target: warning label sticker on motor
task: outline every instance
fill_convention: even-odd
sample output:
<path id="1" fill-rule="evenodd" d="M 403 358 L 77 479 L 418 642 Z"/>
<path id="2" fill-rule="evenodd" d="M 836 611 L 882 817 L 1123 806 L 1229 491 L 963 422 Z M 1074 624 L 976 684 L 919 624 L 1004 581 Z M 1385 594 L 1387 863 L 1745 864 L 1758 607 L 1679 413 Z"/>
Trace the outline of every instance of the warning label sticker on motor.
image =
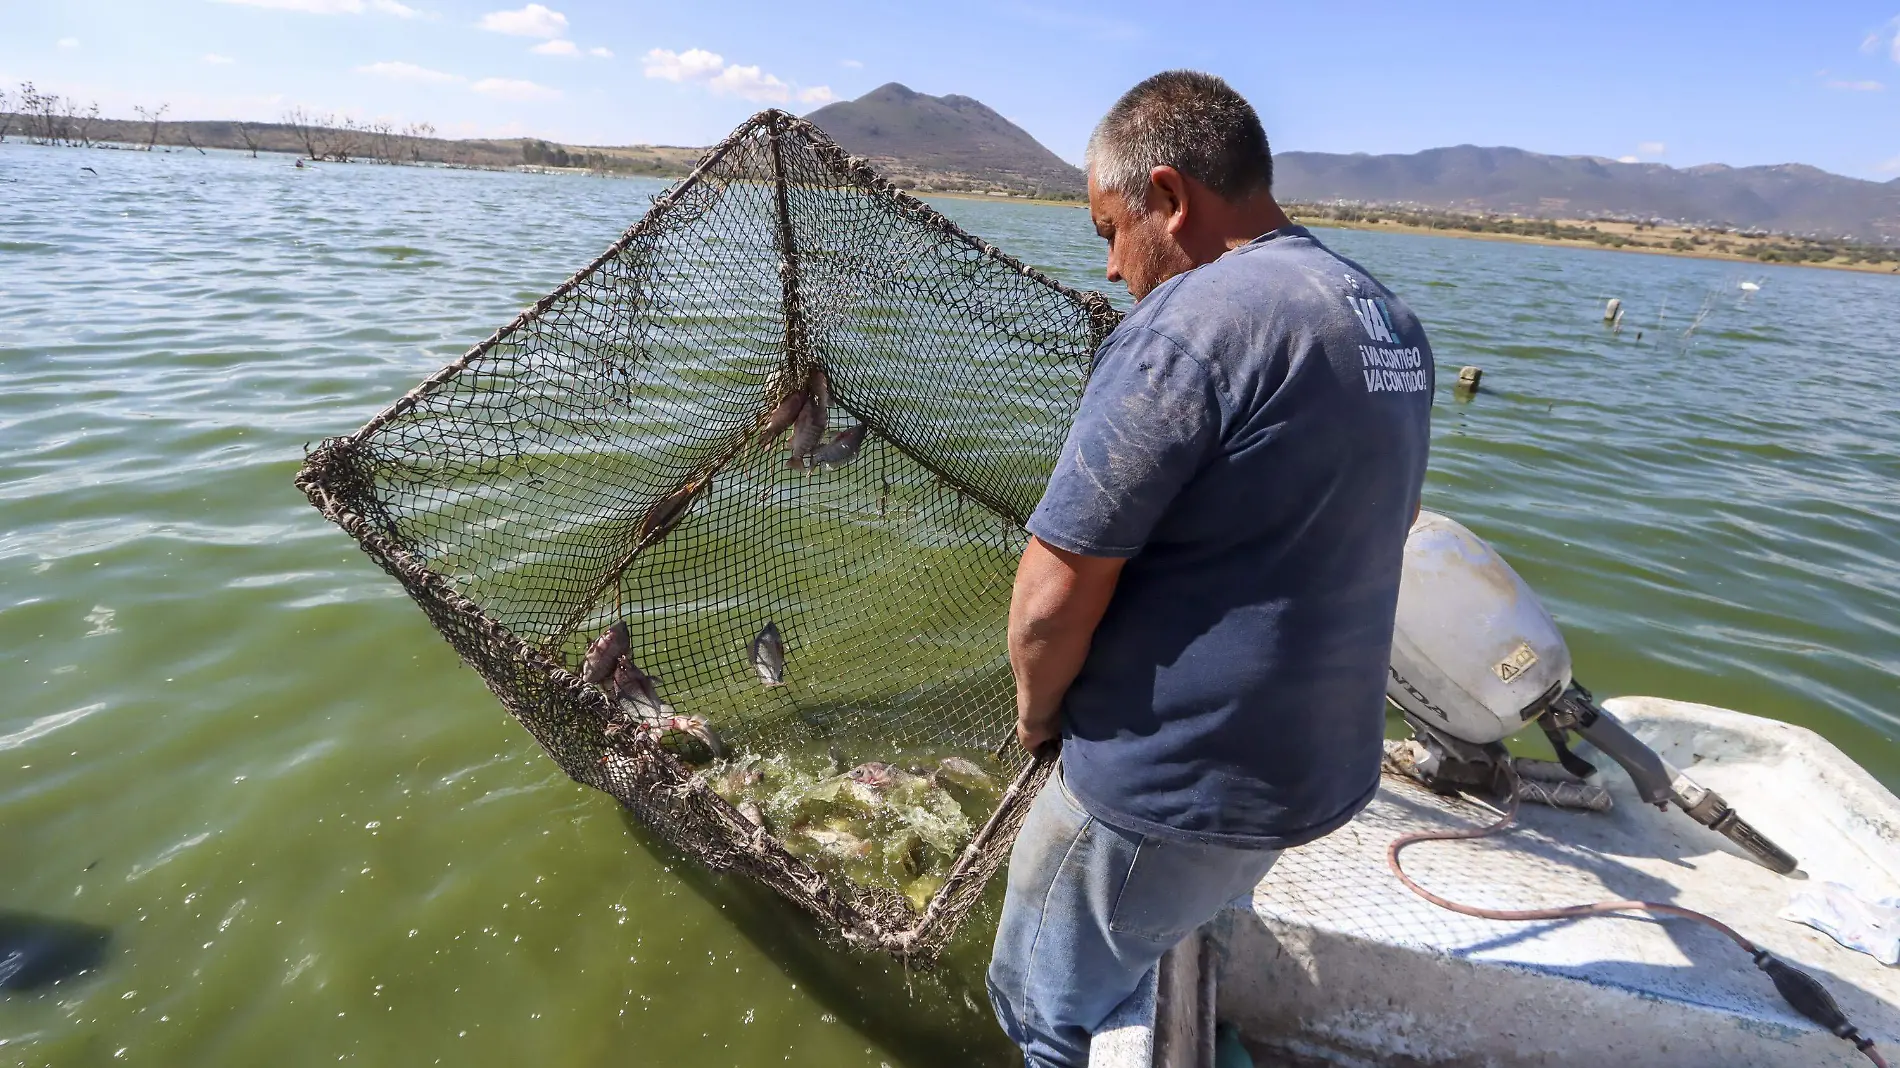
<path id="1" fill-rule="evenodd" d="M 1494 670 L 1501 681 L 1509 683 L 1522 675 L 1538 661 L 1537 656 L 1527 643 L 1520 643 L 1507 657 L 1495 666 Z"/>

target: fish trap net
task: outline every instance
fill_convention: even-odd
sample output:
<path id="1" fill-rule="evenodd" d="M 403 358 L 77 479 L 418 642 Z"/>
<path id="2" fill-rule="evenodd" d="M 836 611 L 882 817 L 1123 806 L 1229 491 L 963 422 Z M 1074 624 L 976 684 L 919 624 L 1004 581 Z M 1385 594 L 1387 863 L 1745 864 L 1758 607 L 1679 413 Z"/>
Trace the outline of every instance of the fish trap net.
<path id="1" fill-rule="evenodd" d="M 1015 562 L 1097 347 L 1118 317 L 1101 295 L 1070 290 L 959 229 L 795 117 L 767 110 L 737 128 L 599 258 L 356 431 L 310 450 L 297 485 L 407 590 L 453 647 L 571 777 L 613 795 L 686 854 L 769 885 L 848 942 L 920 960 L 939 953 L 1000 863 L 1048 769 L 1013 746 L 1014 700 L 1003 632 Z"/>

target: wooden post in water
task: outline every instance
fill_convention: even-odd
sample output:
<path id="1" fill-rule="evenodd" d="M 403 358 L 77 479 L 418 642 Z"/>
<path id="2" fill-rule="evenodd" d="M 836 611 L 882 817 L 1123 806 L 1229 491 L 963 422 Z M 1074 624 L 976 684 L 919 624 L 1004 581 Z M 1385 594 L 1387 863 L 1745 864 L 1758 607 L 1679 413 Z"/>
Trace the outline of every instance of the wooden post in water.
<path id="1" fill-rule="evenodd" d="M 1620 298 L 1610 298 L 1606 306 L 1603 318 L 1604 323 L 1611 324 L 1617 320 L 1622 310 L 1622 303 Z"/>
<path id="2" fill-rule="evenodd" d="M 1472 394 L 1478 391 L 1483 373 L 1481 368 L 1474 366 L 1464 366 L 1459 371 L 1455 388 L 1457 392 L 1465 394 Z"/>

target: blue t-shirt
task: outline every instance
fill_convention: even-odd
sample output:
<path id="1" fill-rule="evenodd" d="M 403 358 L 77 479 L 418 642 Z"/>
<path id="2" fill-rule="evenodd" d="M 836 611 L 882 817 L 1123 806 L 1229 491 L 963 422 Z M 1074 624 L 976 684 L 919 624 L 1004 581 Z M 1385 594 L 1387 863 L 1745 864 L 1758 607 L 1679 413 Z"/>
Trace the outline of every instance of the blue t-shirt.
<path id="1" fill-rule="evenodd" d="M 1351 819 L 1376 790 L 1380 767 L 1384 695 L 1404 544 L 1426 470 L 1434 363 L 1424 332 L 1413 313 L 1355 264 L 1334 254 L 1303 228 L 1287 226 L 1165 283 L 1140 302 L 1099 349 L 1074 425 L 1028 530 L 1052 546 L 1087 555 L 1129 559 L 1063 710 L 1064 776 L 1071 791 L 1097 818 L 1136 832 L 1234 845 L 1284 849 L 1320 837 Z"/>

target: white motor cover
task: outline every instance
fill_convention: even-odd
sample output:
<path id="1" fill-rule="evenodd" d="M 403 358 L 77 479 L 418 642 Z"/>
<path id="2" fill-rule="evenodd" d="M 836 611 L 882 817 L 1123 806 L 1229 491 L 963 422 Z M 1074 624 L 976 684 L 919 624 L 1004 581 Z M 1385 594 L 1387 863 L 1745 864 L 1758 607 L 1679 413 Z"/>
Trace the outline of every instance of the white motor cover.
<path id="1" fill-rule="evenodd" d="M 1544 701 L 1570 683 L 1571 660 L 1560 630 L 1528 586 L 1499 554 L 1464 526 L 1445 516 L 1423 511 L 1406 540 L 1388 687 L 1390 699 L 1418 719 L 1456 738 L 1480 745 L 1510 736 L 1541 711 Z"/>

